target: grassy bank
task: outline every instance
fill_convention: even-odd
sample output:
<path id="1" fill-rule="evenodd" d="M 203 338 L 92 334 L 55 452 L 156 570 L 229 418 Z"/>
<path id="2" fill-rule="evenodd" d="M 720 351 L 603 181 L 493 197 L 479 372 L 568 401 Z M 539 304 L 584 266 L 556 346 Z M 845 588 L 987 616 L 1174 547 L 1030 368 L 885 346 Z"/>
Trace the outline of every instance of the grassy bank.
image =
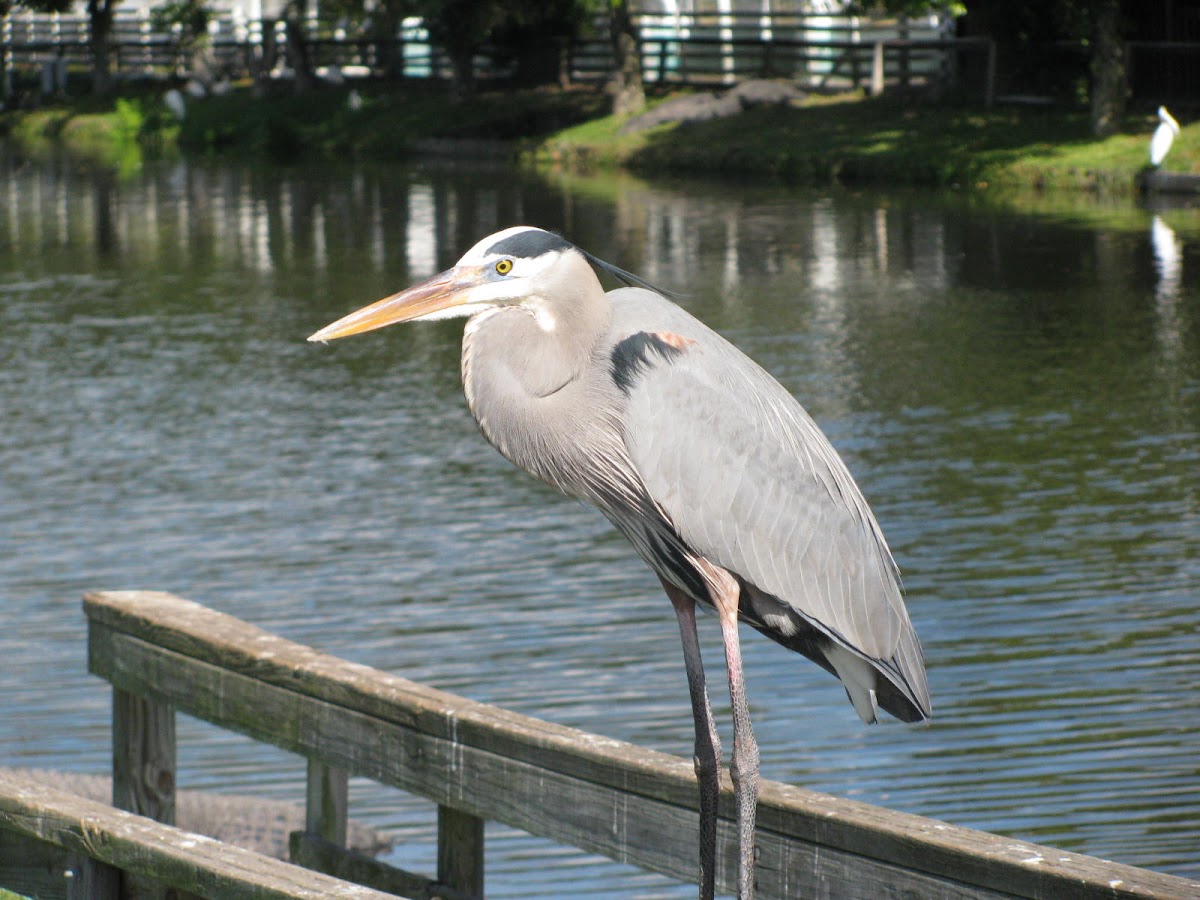
<path id="1" fill-rule="evenodd" d="M 284 163 L 303 159 L 397 159 L 430 138 L 506 141 L 536 138 L 601 115 L 607 100 L 591 90 L 530 90 L 499 94 L 485 94 L 469 102 L 453 105 L 442 90 L 411 89 L 404 92 L 374 88 L 357 89 L 353 103 L 350 88 L 322 87 L 302 96 L 281 89 L 262 97 L 247 86 L 222 95 L 186 100 L 186 116 L 179 122 L 163 104 L 164 89 L 144 89 L 109 102 L 83 98 L 35 110 L 0 112 L 0 134 L 15 140 L 27 152 L 37 153 L 61 146 L 75 156 L 102 163 L 119 161 L 135 151 L 145 154 L 231 155 Z"/>
<path id="2" fill-rule="evenodd" d="M 348 89 L 326 88 L 302 97 L 284 93 L 262 99 L 248 89 L 192 102 L 181 124 L 167 113 L 157 92 L 132 96 L 106 108 L 85 103 L 31 112 L 9 112 L 0 117 L 0 127 L 28 147 L 55 141 L 82 155 L 103 160 L 127 160 L 133 151 L 248 155 L 279 162 L 305 157 L 390 159 L 402 157 L 427 138 L 513 140 L 523 161 L 575 170 L 622 169 L 640 174 L 691 173 L 761 176 L 803 183 L 848 182 L 1087 189 L 1115 192 L 1133 191 L 1137 173 L 1145 167 L 1149 136 L 1157 122 L 1148 111 L 1129 116 L 1122 134 L 1100 141 L 1092 139 L 1084 112 L 1011 107 L 984 108 L 848 96 L 812 99 L 798 107 L 759 107 L 730 118 L 687 124 L 669 124 L 636 133 L 620 133 L 624 121 L 605 115 L 606 97 L 592 90 L 534 90 L 482 95 L 468 104 L 452 105 L 440 91 L 360 89 L 353 104 Z M 1200 172 L 1200 126 L 1186 126 L 1167 161 L 1171 170 Z"/>
<path id="3" fill-rule="evenodd" d="M 663 126 L 643 133 L 621 134 L 621 123 L 611 117 L 591 121 L 558 133 L 537 146 L 537 159 L 574 167 L 621 167 L 637 173 L 665 172 L 750 174 L 808 183 L 834 181 L 908 184 L 1090 189 L 1106 191 L 1133 191 L 1136 174 L 1146 166 L 1149 137 L 1158 121 L 1150 114 L 1130 115 L 1123 133 L 1101 141 L 1092 138 L 1086 113 L 1021 107 L 976 108 L 905 103 L 894 99 L 847 96 L 814 100 L 800 107 L 759 107 L 732 118 Z M 1200 126 L 1185 127 L 1168 160 L 1171 170 L 1200 172 Z"/>

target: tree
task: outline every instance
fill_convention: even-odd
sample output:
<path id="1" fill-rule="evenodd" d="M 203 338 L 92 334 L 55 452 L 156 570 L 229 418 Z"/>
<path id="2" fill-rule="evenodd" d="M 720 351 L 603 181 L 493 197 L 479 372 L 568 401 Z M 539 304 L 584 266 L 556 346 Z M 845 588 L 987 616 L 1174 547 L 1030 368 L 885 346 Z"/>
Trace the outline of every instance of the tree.
<path id="1" fill-rule="evenodd" d="M 7 16 L 10 12 L 21 8 L 40 13 L 67 12 L 73 4 L 72 0 L 0 0 L 0 17 Z"/>
<path id="2" fill-rule="evenodd" d="M 1092 130 L 1098 136 L 1110 135 L 1119 128 L 1125 112 L 1128 92 L 1123 36 L 1127 23 L 1121 13 L 1121 0 L 965 0 L 972 31 L 995 38 L 1010 79 L 1024 89 L 1046 90 L 1067 85 L 1072 79 L 1080 83 L 1080 94 L 1086 93 L 1091 112 Z M 1083 47 L 1087 50 L 1086 69 L 1065 58 L 1061 46 L 1065 43 Z"/>
<path id="3" fill-rule="evenodd" d="M 475 58 L 486 45 L 499 43 L 520 55 L 540 55 L 558 46 L 560 39 L 569 39 L 574 36 L 595 0 L 407 0 L 412 13 L 422 18 L 433 43 L 444 51 L 451 60 L 454 97 L 460 100 L 473 96 L 476 90 Z M 541 68 L 534 61 L 517 59 L 517 71 Z M 402 4 L 406 0 L 392 0 Z"/>
<path id="4" fill-rule="evenodd" d="M 1105 137 L 1118 131 L 1125 113 L 1128 91 L 1125 53 L 1121 38 L 1120 0 L 1093 0 L 1092 49 L 1090 65 L 1091 79 L 1091 122 L 1094 136 Z"/>
<path id="5" fill-rule="evenodd" d="M 306 24 L 308 16 L 308 0 L 288 0 L 283 10 L 287 56 L 293 72 L 293 85 L 296 93 L 306 93 L 315 85 L 315 77 L 311 61 Z"/>
<path id="6" fill-rule="evenodd" d="M 455 99 L 460 101 L 472 98 L 476 92 L 474 58 L 493 31 L 504 20 L 506 3 L 491 0 L 417 0 L 416 7 L 429 33 L 431 42 L 443 49 L 450 59 L 452 71 L 452 91 Z"/>
<path id="7" fill-rule="evenodd" d="M 641 56 L 627 0 L 610 0 L 609 20 L 611 41 L 615 65 L 609 84 L 609 91 L 613 98 L 613 113 L 619 115 L 638 113 L 645 105 L 645 94 L 643 81 Z"/>
<path id="8" fill-rule="evenodd" d="M 174 31 L 178 34 L 176 69 L 177 74 L 187 71 L 204 79 L 211 75 L 212 51 L 208 27 L 214 16 L 214 11 L 207 0 L 169 0 L 151 10 L 151 24 L 155 31 Z"/>
<path id="9" fill-rule="evenodd" d="M 93 93 L 99 96 L 106 96 L 111 93 L 113 84 L 111 70 L 111 37 L 113 18 L 115 7 L 119 0 L 87 0 L 86 6 L 89 17 L 89 40 L 93 63 Z"/>

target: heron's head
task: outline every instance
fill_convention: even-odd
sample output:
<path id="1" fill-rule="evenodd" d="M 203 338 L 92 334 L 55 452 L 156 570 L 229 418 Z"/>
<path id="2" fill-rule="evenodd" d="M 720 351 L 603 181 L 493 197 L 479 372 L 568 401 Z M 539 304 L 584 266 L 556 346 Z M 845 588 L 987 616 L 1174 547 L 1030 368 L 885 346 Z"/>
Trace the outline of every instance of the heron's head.
<path id="1" fill-rule="evenodd" d="M 385 298 L 348 315 L 310 336 L 309 341 L 325 341 L 368 331 L 394 323 L 470 316 L 501 306 L 521 306 L 533 314 L 544 327 L 553 328 L 556 305 L 578 300 L 581 293 L 602 294 L 597 278 L 588 261 L 596 261 L 559 235 L 529 226 L 515 226 L 486 237 L 469 250 L 455 266 L 401 292 Z"/>

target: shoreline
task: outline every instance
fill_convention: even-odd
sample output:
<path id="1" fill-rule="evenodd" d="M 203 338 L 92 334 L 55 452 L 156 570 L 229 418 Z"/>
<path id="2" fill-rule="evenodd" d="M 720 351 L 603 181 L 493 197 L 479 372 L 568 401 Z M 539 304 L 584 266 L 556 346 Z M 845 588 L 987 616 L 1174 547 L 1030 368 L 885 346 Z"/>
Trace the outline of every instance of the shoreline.
<path id="1" fill-rule="evenodd" d="M 628 134 L 621 130 L 626 120 L 603 114 L 608 98 L 596 89 L 546 89 L 484 94 L 467 104 L 450 105 L 440 93 L 422 89 L 400 92 L 387 86 L 365 85 L 360 90 L 325 87 L 301 98 L 289 93 L 259 97 L 248 87 L 192 102 L 182 122 L 166 111 L 159 93 L 144 90 L 105 106 L 89 98 L 35 110 L 0 112 L 0 135 L 31 155 L 56 146 L 77 159 L 129 171 L 146 156 L 220 157 L 229 154 L 279 163 L 345 158 L 382 162 L 428 153 L 494 160 L 508 157 L 524 165 L 574 172 L 623 171 L 642 177 L 701 174 L 809 185 L 837 183 L 929 186 L 975 191 L 989 188 L 1086 191 L 1107 196 L 1143 192 L 1200 193 L 1200 123 L 1184 126 L 1162 171 L 1149 170 L 1146 154 L 1155 120 L 1149 110 L 1130 114 L 1121 133 L 1101 141 L 1091 138 L 1083 111 L 1009 106 L 989 108 L 898 97 L 810 96 L 800 103 L 754 106 L 728 117 L 692 122 L 670 122 Z"/>

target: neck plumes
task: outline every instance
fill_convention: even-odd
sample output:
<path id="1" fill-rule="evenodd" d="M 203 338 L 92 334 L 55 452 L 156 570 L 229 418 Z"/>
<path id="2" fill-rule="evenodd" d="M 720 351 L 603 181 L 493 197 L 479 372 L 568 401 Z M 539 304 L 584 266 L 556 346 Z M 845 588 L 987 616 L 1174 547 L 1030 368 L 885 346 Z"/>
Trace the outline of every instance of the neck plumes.
<path id="1" fill-rule="evenodd" d="M 603 348 L 611 314 L 609 303 L 592 269 L 581 256 L 572 252 L 570 260 L 563 260 L 564 276 L 516 305 L 500 306 L 477 314 L 468 321 L 463 340 L 462 359 L 463 383 L 469 406 L 486 438 L 506 457 L 537 476 L 548 479 L 548 472 L 538 471 L 549 457 L 532 451 L 569 433 L 562 425 L 573 412 L 587 406 L 590 392 L 586 375 L 595 368 L 594 355 Z"/>
<path id="2" fill-rule="evenodd" d="M 551 395 L 577 379 L 589 365 L 592 353 L 607 331 L 611 312 L 610 305 L 591 267 L 580 254 L 570 251 L 560 266 L 561 276 L 516 304 L 496 307 L 473 316 L 468 322 L 464 334 L 462 363 L 465 388 L 471 405 L 511 393 L 530 400 Z"/>

